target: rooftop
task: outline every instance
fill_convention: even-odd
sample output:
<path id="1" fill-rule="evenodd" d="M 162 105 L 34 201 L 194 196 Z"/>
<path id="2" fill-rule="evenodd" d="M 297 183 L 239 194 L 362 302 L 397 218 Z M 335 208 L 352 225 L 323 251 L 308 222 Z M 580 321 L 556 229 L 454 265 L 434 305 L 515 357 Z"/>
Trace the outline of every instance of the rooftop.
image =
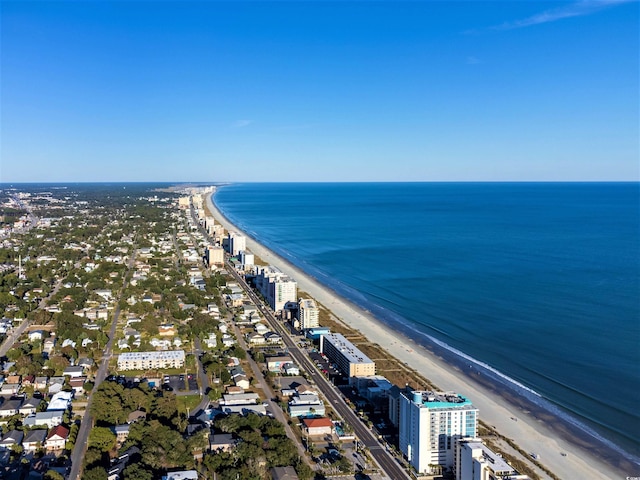
<path id="1" fill-rule="evenodd" d="M 324 336 L 324 342 L 328 342 L 341 352 L 342 355 L 351 363 L 358 363 L 362 364 L 369 363 L 374 363 L 370 358 L 361 351 L 341 334 L 339 333 L 330 333 Z"/>

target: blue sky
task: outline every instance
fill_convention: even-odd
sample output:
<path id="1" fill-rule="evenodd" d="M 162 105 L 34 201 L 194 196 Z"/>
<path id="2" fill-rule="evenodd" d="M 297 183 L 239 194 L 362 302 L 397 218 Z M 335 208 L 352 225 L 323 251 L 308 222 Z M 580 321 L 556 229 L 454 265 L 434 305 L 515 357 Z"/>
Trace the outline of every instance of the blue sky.
<path id="1" fill-rule="evenodd" d="M 111 2 L 1 1 L 1 134 L 0 181 L 490 181 L 639 180 L 639 5 L 637 1 L 517 2 L 452 1 L 440 2 L 223 2 L 117 1 Z"/>

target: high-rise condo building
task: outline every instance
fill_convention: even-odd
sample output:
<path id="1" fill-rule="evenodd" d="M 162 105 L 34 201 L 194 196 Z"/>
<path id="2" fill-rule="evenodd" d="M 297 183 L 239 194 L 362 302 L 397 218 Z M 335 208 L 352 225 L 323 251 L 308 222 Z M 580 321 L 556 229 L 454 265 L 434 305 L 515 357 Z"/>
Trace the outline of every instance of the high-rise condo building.
<path id="1" fill-rule="evenodd" d="M 257 289 L 265 298 L 272 309 L 276 312 L 282 310 L 287 302 L 297 302 L 297 283 L 292 279 L 277 268 L 273 266 L 259 266 L 255 280 Z"/>
<path id="2" fill-rule="evenodd" d="M 233 232 L 229 232 L 228 236 L 229 252 L 231 256 L 238 256 L 239 252 L 246 249 L 246 237 L 236 232 L 231 231 Z"/>
<path id="3" fill-rule="evenodd" d="M 208 263 L 211 267 L 215 265 L 224 265 L 224 251 L 222 247 L 218 246 L 211 246 L 211 245 L 206 248 L 205 254 Z"/>
<path id="4" fill-rule="evenodd" d="M 406 392 L 402 391 L 400 395 L 399 442 L 400 449 L 417 472 L 423 474 L 433 473 L 434 467 L 438 469 L 453 469 L 457 440 L 465 437 L 475 437 L 477 433 L 477 421 L 478 411 L 469 400 L 455 393 L 420 391 Z"/>
<path id="5" fill-rule="evenodd" d="M 317 327 L 319 326 L 319 311 L 316 302 L 312 299 L 300 299 L 298 305 L 298 314 L 300 325 L 300 329 L 304 330 Z"/>

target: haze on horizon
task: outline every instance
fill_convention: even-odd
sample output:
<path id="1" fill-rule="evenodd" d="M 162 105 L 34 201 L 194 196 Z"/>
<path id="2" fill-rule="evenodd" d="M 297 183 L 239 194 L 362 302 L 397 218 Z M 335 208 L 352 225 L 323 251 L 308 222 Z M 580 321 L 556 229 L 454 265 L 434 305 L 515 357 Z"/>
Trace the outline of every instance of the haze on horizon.
<path id="1" fill-rule="evenodd" d="M 573 2 L 323 2 L 105 2 L 38 2 L 2 1 L 1 10 L 0 182 L 195 181 L 638 181 L 640 177 L 639 3 L 631 0 L 580 0 Z"/>

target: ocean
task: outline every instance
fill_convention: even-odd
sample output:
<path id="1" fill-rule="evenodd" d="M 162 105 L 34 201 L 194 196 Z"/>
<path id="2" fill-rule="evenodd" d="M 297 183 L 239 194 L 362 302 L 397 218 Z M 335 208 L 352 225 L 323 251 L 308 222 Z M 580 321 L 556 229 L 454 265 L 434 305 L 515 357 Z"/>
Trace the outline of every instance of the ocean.
<path id="1" fill-rule="evenodd" d="M 214 202 L 229 219 L 255 239 L 388 324 L 425 343 L 436 342 L 455 353 L 489 368 L 505 385 L 540 400 L 542 405 L 632 458 L 639 456 L 640 428 L 640 183 L 251 183 L 226 185 L 216 192 Z"/>

